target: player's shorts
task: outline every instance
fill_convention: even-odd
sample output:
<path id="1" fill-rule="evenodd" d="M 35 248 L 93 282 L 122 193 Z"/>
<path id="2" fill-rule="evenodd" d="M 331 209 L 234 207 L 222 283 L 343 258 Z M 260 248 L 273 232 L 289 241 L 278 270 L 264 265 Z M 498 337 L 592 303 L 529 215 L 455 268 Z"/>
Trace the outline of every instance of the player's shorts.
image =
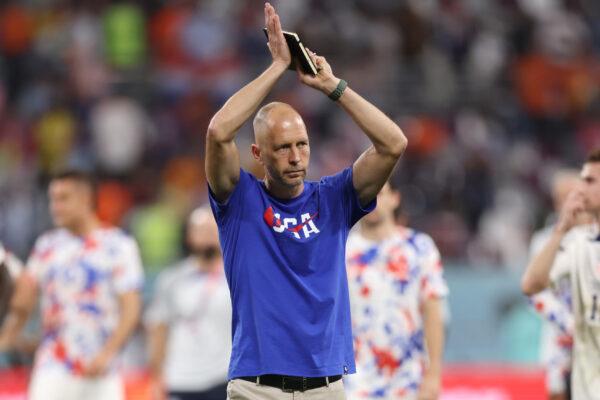
<path id="1" fill-rule="evenodd" d="M 124 386 L 121 377 L 116 374 L 112 374 L 96 378 L 84 378 L 73 375 L 66 372 L 50 370 L 41 370 L 33 372 L 29 387 L 28 400 L 124 400 Z"/>

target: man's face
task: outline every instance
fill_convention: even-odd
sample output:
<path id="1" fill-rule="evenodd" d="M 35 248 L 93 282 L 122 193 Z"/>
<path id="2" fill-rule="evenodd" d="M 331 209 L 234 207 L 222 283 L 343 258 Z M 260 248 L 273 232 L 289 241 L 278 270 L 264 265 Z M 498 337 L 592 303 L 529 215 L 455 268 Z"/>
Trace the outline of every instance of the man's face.
<path id="1" fill-rule="evenodd" d="M 84 184 L 71 179 L 59 179 L 51 182 L 49 189 L 50 210 L 54 224 L 58 227 L 70 228 L 76 226 L 93 211 L 93 203 L 91 189 Z"/>
<path id="2" fill-rule="evenodd" d="M 581 174 L 582 181 L 580 188 L 584 198 L 585 206 L 586 210 L 593 213 L 600 213 L 600 162 L 595 162 L 591 163 L 589 162 L 584 165 Z"/>
<path id="3" fill-rule="evenodd" d="M 295 187 L 302 184 L 305 179 L 310 158 L 310 149 L 308 136 L 305 125 L 299 115 L 288 114 L 279 118 L 270 125 L 269 131 L 263 138 L 254 151 L 259 161 L 265 167 L 266 172 L 273 181 L 280 185 L 287 187 Z"/>
<path id="4" fill-rule="evenodd" d="M 393 190 L 390 184 L 386 183 L 377 196 L 377 206 L 373 211 L 362 218 L 363 222 L 369 225 L 378 225 L 389 220 L 394 220 L 394 212 L 400 203 L 400 196 L 399 192 Z"/>
<path id="5" fill-rule="evenodd" d="M 218 233 L 218 229 L 215 221 L 210 212 L 202 210 L 195 212 L 191 215 L 187 231 L 187 242 L 192 254 L 204 258 L 206 262 L 220 259 L 220 249 Z"/>

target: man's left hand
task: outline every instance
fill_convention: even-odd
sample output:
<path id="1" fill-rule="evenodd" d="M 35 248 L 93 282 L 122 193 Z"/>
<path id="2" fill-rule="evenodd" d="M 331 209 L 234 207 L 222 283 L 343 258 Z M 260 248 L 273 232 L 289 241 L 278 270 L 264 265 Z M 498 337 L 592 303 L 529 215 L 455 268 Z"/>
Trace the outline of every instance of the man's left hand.
<path id="1" fill-rule="evenodd" d="M 106 351 L 101 351 L 97 356 L 93 358 L 91 362 L 84 368 L 84 376 L 92 378 L 93 377 L 98 377 L 104 375 L 108 370 L 111 362 L 113 358 L 112 354 Z"/>
<path id="2" fill-rule="evenodd" d="M 440 380 L 440 375 L 431 373 L 426 373 L 423 378 L 423 380 L 419 389 L 418 400 L 437 400 L 439 396 L 441 383 Z"/>
<path id="3" fill-rule="evenodd" d="M 340 80 L 340 79 L 334 76 L 330 64 L 326 61 L 325 57 L 319 56 L 313 52 L 307 49 L 310 57 L 318 71 L 316 75 L 304 73 L 299 65 L 297 67 L 297 71 L 301 82 L 311 87 L 321 91 L 325 94 L 328 95 L 335 90 Z"/>

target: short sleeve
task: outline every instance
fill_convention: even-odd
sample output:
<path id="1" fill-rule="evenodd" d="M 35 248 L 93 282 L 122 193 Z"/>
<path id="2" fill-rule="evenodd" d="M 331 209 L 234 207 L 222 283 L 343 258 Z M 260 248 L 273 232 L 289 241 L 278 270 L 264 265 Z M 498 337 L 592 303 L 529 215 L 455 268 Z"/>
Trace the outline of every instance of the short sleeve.
<path id="1" fill-rule="evenodd" d="M 10 252 L 5 252 L 4 263 L 12 279 L 17 279 L 19 275 L 20 275 L 24 268 L 20 260 Z"/>
<path id="2" fill-rule="evenodd" d="M 574 325 L 573 314 L 565 303 L 560 300 L 554 292 L 549 289 L 547 289 L 530 297 L 530 302 L 537 312 L 541 315 L 548 321 L 559 327 L 562 332 L 566 334 L 572 334 Z"/>
<path id="3" fill-rule="evenodd" d="M 417 247 L 419 251 L 420 266 L 422 271 L 420 286 L 420 302 L 430 299 L 441 299 L 446 297 L 449 291 L 445 280 L 443 276 L 443 266 L 441 260 L 440 254 L 433 240 L 427 235 L 420 233 L 415 239 Z"/>
<path id="4" fill-rule="evenodd" d="M 544 244 L 548 241 L 549 237 L 543 230 L 535 233 L 532 238 L 530 243 L 529 250 L 529 258 L 531 259 L 537 255 L 543 248 Z"/>
<path id="5" fill-rule="evenodd" d="M 114 265 L 113 274 L 113 283 L 118 293 L 123 293 L 134 290 L 140 290 L 143 285 L 143 281 L 144 277 L 142 264 L 139 249 L 137 243 L 131 237 L 123 236 L 120 250 L 117 255 Z"/>
<path id="6" fill-rule="evenodd" d="M 251 185 L 252 179 L 250 174 L 242 169 L 240 169 L 240 175 L 239 180 L 229 198 L 223 202 L 218 201 L 215 197 L 214 193 L 210 187 L 211 186 L 207 183 L 208 188 L 210 205 L 216 220 L 220 221 L 231 214 L 232 210 L 242 203 L 247 189 Z"/>
<path id="7" fill-rule="evenodd" d="M 351 166 L 336 174 L 322 178 L 320 184 L 326 187 L 332 188 L 332 195 L 334 198 L 334 203 L 343 205 L 347 219 L 348 225 L 350 228 L 365 215 L 374 210 L 376 206 L 376 198 L 365 206 L 361 206 L 358 194 L 353 185 L 353 170 Z M 341 199 L 335 197 L 336 195 L 341 197 Z"/>
<path id="8" fill-rule="evenodd" d="M 550 271 L 550 280 L 553 287 L 557 286 L 561 280 L 566 279 L 570 279 L 571 269 L 575 259 L 573 255 L 575 244 L 574 242 L 569 245 L 565 246 L 561 245 L 556 256 L 553 264 Z"/>
<path id="9" fill-rule="evenodd" d="M 146 325 L 155 325 L 163 323 L 169 323 L 171 320 L 172 311 L 171 313 L 170 289 L 171 276 L 172 272 L 170 268 L 167 270 L 162 272 L 157 278 L 153 297 L 144 315 L 144 321 Z"/>
<path id="10" fill-rule="evenodd" d="M 54 250 L 50 245 L 48 235 L 44 235 L 37 239 L 26 263 L 25 274 L 28 278 L 31 278 L 38 282 L 42 279 L 46 265 L 44 260 L 48 258 Z"/>

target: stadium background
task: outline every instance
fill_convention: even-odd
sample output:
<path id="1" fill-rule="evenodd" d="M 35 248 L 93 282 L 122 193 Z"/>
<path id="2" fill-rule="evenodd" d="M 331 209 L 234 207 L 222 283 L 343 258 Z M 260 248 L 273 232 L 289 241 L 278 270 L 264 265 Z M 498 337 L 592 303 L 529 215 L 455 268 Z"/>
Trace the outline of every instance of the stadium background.
<path id="1" fill-rule="evenodd" d="M 298 31 L 308 47 L 327 57 L 337 75 L 399 122 L 409 139 L 409 147 L 393 179 L 403 192 L 402 219 L 432 235 L 441 250 L 451 291 L 444 399 L 544 399 L 537 359 L 539 322 L 518 290 L 518 278 L 526 263 L 530 233 L 545 224 L 551 208 L 549 185 L 553 171 L 562 166 L 579 166 L 587 151 L 600 143 L 600 3 L 594 0 L 283 0 L 275 2 L 285 29 Z M 67 165 L 100 172 L 99 210 L 103 220 L 126 227 L 140 243 L 148 280 L 145 293 L 150 295 L 154 276 L 181 255 L 182 223 L 189 210 L 207 200 L 203 169 L 204 133 L 210 117 L 234 91 L 259 73 L 270 61 L 263 34 L 262 0 L 225 0 L 119 1 L 101 0 L 5 0 L 0 3 L 0 241 L 24 259 L 38 234 L 50 226 L 45 186 L 51 173 Z M 290 72 L 279 83 L 270 98 L 289 102 L 303 115 L 311 136 L 312 151 L 311 178 L 329 174 L 349 165 L 367 145 L 367 139 L 329 99 L 301 85 Z M 14 360 L 3 359 L 0 374 L 0 398 L 17 399 L 24 384 L 22 370 L 8 368 Z M 143 382 L 143 336 L 139 334 L 125 354 L 133 382 Z M 256 170 L 246 149 L 253 140 L 249 123 L 238 136 L 244 167 Z"/>

